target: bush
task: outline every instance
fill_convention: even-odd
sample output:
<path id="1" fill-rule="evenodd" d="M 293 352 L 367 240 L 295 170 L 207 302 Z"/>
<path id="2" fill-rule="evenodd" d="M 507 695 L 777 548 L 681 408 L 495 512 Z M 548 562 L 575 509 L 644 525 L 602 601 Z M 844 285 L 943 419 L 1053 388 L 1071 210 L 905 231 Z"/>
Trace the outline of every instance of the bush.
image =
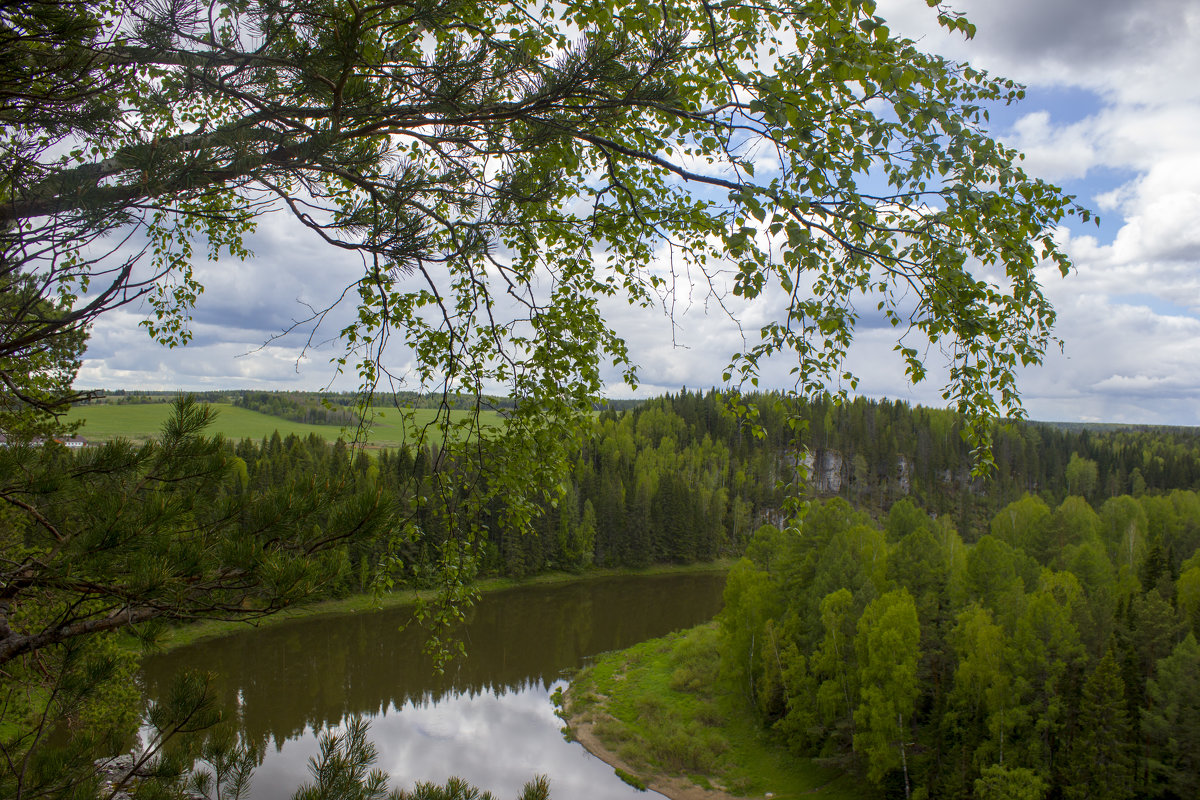
<path id="1" fill-rule="evenodd" d="M 627 772 L 620 768 L 615 768 L 615 774 L 623 781 L 634 788 L 640 791 L 646 791 L 648 786 L 638 777 Z"/>

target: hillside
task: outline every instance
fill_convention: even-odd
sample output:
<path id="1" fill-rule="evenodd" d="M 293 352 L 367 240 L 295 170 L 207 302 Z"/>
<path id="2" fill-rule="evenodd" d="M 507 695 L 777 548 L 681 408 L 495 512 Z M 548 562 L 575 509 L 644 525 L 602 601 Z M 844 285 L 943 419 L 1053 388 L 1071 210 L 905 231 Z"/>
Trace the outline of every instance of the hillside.
<path id="1" fill-rule="evenodd" d="M 155 436 L 170 413 L 171 403 L 166 401 L 134 404 L 94 404 L 73 408 L 68 417 L 68 421 L 85 420 L 80 432 L 83 437 L 93 440 L 108 440 L 121 437 L 137 441 L 144 441 Z M 233 440 L 269 438 L 276 431 L 282 436 L 295 435 L 303 438 L 313 434 L 329 442 L 355 437 L 356 429 L 335 425 L 321 425 L 298 422 L 239 407 L 226 402 L 210 404 L 219 413 L 210 432 Z M 397 410 L 381 408 L 371 428 L 369 442 L 372 447 L 397 447 L 415 438 L 414 426 L 402 424 Z M 417 409 L 411 413 L 416 426 L 428 424 L 435 413 L 433 409 Z M 483 418 L 484 424 L 499 424 L 501 418 L 496 411 L 484 411 Z"/>

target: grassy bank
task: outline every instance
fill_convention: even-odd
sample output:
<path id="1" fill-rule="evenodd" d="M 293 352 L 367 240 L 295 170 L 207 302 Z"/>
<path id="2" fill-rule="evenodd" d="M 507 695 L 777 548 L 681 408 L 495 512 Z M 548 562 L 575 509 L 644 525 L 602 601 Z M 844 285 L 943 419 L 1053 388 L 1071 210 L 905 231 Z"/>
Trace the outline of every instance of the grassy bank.
<path id="1" fill-rule="evenodd" d="M 476 587 L 480 594 L 518 587 L 559 584 L 610 577 L 641 575 L 657 575 L 727 571 L 733 562 L 728 559 L 713 562 L 687 565 L 658 565 L 639 570 L 623 569 L 597 569 L 582 573 L 552 572 L 521 579 L 494 577 L 478 581 Z M 389 593 L 377 599 L 373 594 L 361 593 L 342 598 L 326 600 L 288 610 L 257 621 L 252 625 L 260 627 L 275 625 L 298 619 L 321 615 L 333 615 L 366 612 L 415 604 L 421 598 L 430 599 L 436 594 L 435 590 L 404 589 Z M 244 632 L 251 624 L 244 622 L 208 621 L 181 626 L 168 632 L 162 643 L 163 649 L 170 650 L 204 640 Z"/>
<path id="2" fill-rule="evenodd" d="M 872 789 L 851 777 L 790 754 L 778 738 L 763 730 L 745 698 L 725 690 L 718 676 L 717 628 L 713 623 L 643 643 L 623 651 L 605 654 L 573 680 L 565 700 L 568 725 L 583 743 L 614 766 L 631 785 L 641 782 L 672 797 L 731 797 L 815 798 L 819 800 L 856 800 L 878 796 Z"/>

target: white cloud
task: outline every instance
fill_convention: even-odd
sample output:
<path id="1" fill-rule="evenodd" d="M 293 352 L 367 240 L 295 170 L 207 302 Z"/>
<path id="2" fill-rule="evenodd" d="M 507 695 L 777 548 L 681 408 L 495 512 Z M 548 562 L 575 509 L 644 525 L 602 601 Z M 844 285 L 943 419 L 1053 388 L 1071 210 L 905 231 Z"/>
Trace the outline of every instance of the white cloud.
<path id="1" fill-rule="evenodd" d="M 1065 292 L 1056 298 L 1062 326 L 1074 335 L 1065 341 L 1063 353 L 1051 352 L 1044 368 L 1026 371 L 1023 377 L 1028 406 L 1033 417 L 1057 419 L 1078 419 L 1091 418 L 1125 422 L 1200 424 L 1200 408 L 1195 401 L 1200 392 L 1200 320 L 1190 316 L 1168 314 L 1135 302 L 1114 302 L 1100 294 L 1078 294 L 1068 297 Z"/>
<path id="2" fill-rule="evenodd" d="M 976 40 L 969 42 L 937 32 L 933 12 L 916 0 L 887 0 L 880 10 L 899 29 L 923 36 L 922 44 L 1040 87 L 1082 87 L 1095 93 L 1092 107 L 1080 119 L 1073 108 L 1032 107 L 999 135 L 1027 154 L 1024 166 L 1032 174 L 1054 182 L 1094 179 L 1080 184 L 1081 199 L 1116 219 L 1113 236 L 1062 233 L 1064 246 L 1077 268 L 1065 281 L 1050 267 L 1042 272 L 1044 287 L 1059 311 L 1057 333 L 1065 342 L 1064 353 L 1048 352 L 1045 367 L 1024 370 L 1022 380 L 1027 408 L 1034 418 L 1200 424 L 1200 329 L 1200 187 L 1200 85 L 1193 77 L 1200 72 L 1200 4 L 1158 0 L 1132 4 L 1119 0 L 1020 0 L 1003 4 L 975 2 L 954 3 L 980 25 Z M 861 330 L 847 364 L 861 377 L 860 392 L 938 405 L 945 378 L 944 356 L 934 348 L 926 352 L 931 374 L 921 386 L 909 387 L 893 351 L 895 333 L 884 328 Z M 701 367 L 707 363 L 712 375 L 737 339 L 720 335 L 716 324 L 684 322 L 684 330 L 704 329 L 703 335 L 684 338 L 693 350 L 675 351 L 661 342 L 637 351 L 647 353 L 644 378 L 657 384 L 706 386 Z M 750 336 L 778 308 L 766 301 L 742 312 Z M 768 368 L 777 386 L 785 382 L 787 364 Z M 1094 174 L 1125 176 L 1095 186 Z"/>
<path id="3" fill-rule="evenodd" d="M 1030 173 L 1051 181 L 1059 181 L 1070 178 L 1082 178 L 1097 162 L 1097 152 L 1089 132 L 1091 120 L 1066 126 L 1054 126 L 1049 111 L 1041 110 L 1023 116 L 1013 127 L 1012 135 L 1005 137 L 1007 144 L 1020 150 L 1025 156 L 1023 167 Z"/>
<path id="4" fill-rule="evenodd" d="M 1077 273 L 1071 278 L 1068 292 L 1100 292 L 1111 296 L 1132 295 L 1152 295 L 1174 305 L 1200 310 L 1200 157 L 1199 153 L 1164 153 L 1151 169 L 1107 196 L 1108 213 L 1120 214 L 1124 221 L 1112 242 L 1104 245 L 1091 236 L 1065 236 L 1064 247 L 1077 264 Z"/>
<path id="5" fill-rule="evenodd" d="M 1192 78 L 1200 67 L 1200 50 L 1194 46 L 1200 30 L 1200 6 L 1186 0 L 1049 0 L 953 0 L 945 5 L 964 13 L 977 27 L 976 37 L 968 41 L 960 34 L 949 34 L 937 26 L 936 13 L 919 0 L 881 0 L 878 11 L 896 30 L 918 40 L 923 47 L 1031 85 L 1077 86 L 1110 95 L 1118 102 L 1163 103 L 1200 97 L 1200 85 Z"/>

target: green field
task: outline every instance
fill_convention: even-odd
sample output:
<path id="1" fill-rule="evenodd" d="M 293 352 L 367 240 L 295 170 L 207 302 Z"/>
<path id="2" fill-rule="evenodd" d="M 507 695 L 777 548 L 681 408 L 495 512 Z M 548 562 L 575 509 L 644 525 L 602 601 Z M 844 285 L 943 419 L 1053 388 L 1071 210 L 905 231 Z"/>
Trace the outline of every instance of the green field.
<path id="1" fill-rule="evenodd" d="M 79 434 L 90 440 L 107 440 L 117 438 L 144 441 L 157 435 L 171 410 L 171 403 L 145 404 L 97 404 L 73 408 L 67 417 L 68 421 L 85 420 Z M 239 440 L 243 438 L 259 439 L 270 436 L 277 430 L 282 437 L 292 434 L 305 437 L 313 433 L 332 442 L 341 437 L 352 438 L 356 432 L 333 425 L 316 425 L 295 422 L 226 404 L 211 404 L 218 413 L 209 434 L 221 434 L 230 439 Z M 416 409 L 413 425 L 405 426 L 398 411 L 394 409 L 381 409 L 372 426 L 368 442 L 373 447 L 393 447 L 416 439 L 416 428 L 429 423 L 435 415 L 434 409 Z M 502 419 L 495 411 L 483 411 L 482 420 L 485 425 L 499 425 Z M 459 416 L 468 412 L 451 412 Z"/>

